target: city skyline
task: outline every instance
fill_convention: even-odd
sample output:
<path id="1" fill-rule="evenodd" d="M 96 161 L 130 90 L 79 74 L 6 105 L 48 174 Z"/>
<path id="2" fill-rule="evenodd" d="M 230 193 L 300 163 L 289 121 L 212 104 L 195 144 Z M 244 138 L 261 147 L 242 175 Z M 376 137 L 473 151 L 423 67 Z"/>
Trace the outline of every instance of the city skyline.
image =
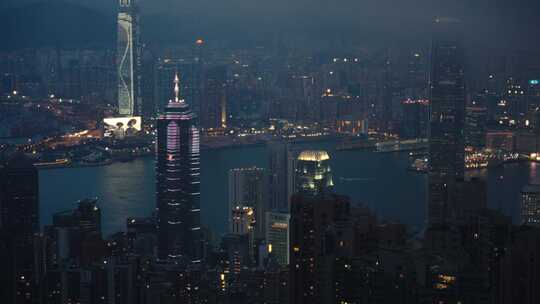
<path id="1" fill-rule="evenodd" d="M 391 0 L 333 3 L 320 0 L 228 1 L 119 0 L 84 3 L 79 0 L 24 1 L 0 6 L 0 114 L 0 269 L 0 297 L 8 304 L 174 304 L 178 303 L 359 304 L 414 303 L 461 304 L 535 304 L 539 302 L 540 232 L 540 44 L 534 39 L 540 31 L 539 5 L 528 0 L 461 1 Z"/>

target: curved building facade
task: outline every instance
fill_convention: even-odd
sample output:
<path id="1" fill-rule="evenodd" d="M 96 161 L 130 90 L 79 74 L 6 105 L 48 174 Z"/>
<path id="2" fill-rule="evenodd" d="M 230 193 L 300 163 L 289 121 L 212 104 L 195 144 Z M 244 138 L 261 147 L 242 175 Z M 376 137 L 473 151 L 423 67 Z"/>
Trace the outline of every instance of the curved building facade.
<path id="1" fill-rule="evenodd" d="M 315 195 L 321 194 L 332 189 L 334 185 L 331 170 L 330 163 L 329 165 L 330 157 L 326 151 L 316 150 L 307 150 L 300 153 L 297 159 L 296 170 L 296 188 L 298 192 Z"/>
<path id="2" fill-rule="evenodd" d="M 179 78 L 175 76 L 175 99 L 169 102 L 164 114 L 159 118 L 157 126 L 157 160 L 156 164 L 157 200 L 157 223 L 159 243 L 158 254 L 161 259 L 174 258 L 194 262 L 199 262 L 201 258 L 202 246 L 200 226 L 200 154 L 199 131 L 196 125 L 196 117 L 187 104 L 179 97 Z"/>
<path id="3" fill-rule="evenodd" d="M 139 21 L 137 9 L 135 4 L 135 0 L 119 0 L 119 4 L 117 42 L 117 67 L 118 103 L 119 115 L 131 116 L 140 113 L 138 107 L 140 107 L 139 95 L 139 78 L 138 67 L 140 66 L 139 49 Z"/>

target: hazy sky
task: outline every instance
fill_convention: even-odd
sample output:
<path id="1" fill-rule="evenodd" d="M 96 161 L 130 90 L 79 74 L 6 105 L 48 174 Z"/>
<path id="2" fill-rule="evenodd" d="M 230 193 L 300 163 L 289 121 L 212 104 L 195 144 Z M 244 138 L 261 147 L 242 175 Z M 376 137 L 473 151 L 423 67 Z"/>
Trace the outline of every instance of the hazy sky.
<path id="1" fill-rule="evenodd" d="M 437 12 L 441 14 L 453 13 L 457 8 L 466 9 L 473 7 L 483 7 L 482 11 L 485 15 L 490 13 L 490 8 L 502 8 L 506 10 L 516 10 L 529 11 L 533 8 L 538 9 L 538 0 L 138 0 L 141 7 L 150 12 L 163 11 L 169 12 L 175 8 L 202 8 L 212 10 L 219 8 L 227 8 L 220 13 L 236 12 L 256 12 L 261 13 L 267 11 L 267 13 L 283 12 L 292 9 L 297 10 L 312 11 L 318 8 L 332 8 L 336 10 L 348 11 L 349 13 L 370 14 L 377 12 L 385 11 L 391 14 L 410 14 L 418 16 L 426 12 Z M 68 2 L 80 4 L 99 9 L 112 9 L 116 6 L 117 0 L 1 0 L 0 6 L 7 6 L 15 4 L 38 2 Z"/>
<path id="2" fill-rule="evenodd" d="M 261 29 L 266 30 L 274 28 L 300 30 L 307 28 L 311 30 L 326 29 L 345 29 L 353 31 L 373 31 L 414 35 L 416 30 L 421 31 L 436 16 L 459 16 L 469 24 L 470 35 L 483 39 L 482 43 L 510 47 L 515 44 L 523 45 L 536 44 L 540 33 L 540 0 L 139 0 L 142 12 L 149 22 L 157 24 L 168 18 L 184 28 L 194 29 L 203 28 L 207 30 L 227 28 L 238 32 L 244 29 Z M 0 0 L 0 7 L 15 5 L 22 5 L 38 1 L 48 3 L 55 2 L 70 2 L 98 9 L 111 15 L 115 12 L 117 0 Z M 170 30 L 163 26 L 156 27 L 159 31 Z"/>
<path id="3" fill-rule="evenodd" d="M 427 17 L 432 14 L 455 14 L 456 8 L 463 7 L 462 3 L 493 2 L 502 0 L 138 0 L 145 13 L 172 12 L 181 13 L 193 11 L 203 12 L 212 15 L 240 15 L 244 14 L 265 15 L 289 15 L 296 14 L 316 16 L 325 13 L 341 14 L 350 17 L 383 17 L 410 18 Z M 114 10 L 117 0 L 2 0 L 0 4 L 6 6 L 15 4 L 20 5 L 24 3 L 40 2 L 71 2 L 105 10 Z M 514 3 L 531 0 L 513 0 Z M 391 22 L 393 20 L 384 20 Z"/>

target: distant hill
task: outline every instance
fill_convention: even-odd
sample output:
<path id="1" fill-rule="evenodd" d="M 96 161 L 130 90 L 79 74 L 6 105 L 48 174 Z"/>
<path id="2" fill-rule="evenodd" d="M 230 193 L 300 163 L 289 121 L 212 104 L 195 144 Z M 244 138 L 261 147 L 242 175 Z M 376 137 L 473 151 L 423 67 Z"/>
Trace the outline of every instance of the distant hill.
<path id="1" fill-rule="evenodd" d="M 69 3 L 56 2 L 50 3 L 41 3 L 29 4 L 0 10 L 0 36 L 3 40 L 0 44 L 0 49 L 7 50 L 48 46 L 71 47 L 113 47 L 115 35 L 115 19 L 113 14 L 108 15 L 85 7 Z"/>

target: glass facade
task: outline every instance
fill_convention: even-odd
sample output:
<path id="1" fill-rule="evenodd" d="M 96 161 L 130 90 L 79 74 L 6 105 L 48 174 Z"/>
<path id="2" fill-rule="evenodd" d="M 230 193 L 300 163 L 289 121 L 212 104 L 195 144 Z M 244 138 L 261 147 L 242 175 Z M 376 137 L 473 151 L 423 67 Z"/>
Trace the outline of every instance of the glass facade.
<path id="1" fill-rule="evenodd" d="M 430 223 L 440 223 L 447 221 L 450 195 L 454 181 L 464 178 L 464 139 L 465 105 L 466 100 L 464 71 L 465 59 L 461 30 L 462 25 L 459 21 L 448 19 L 438 19 L 435 24 L 435 30 L 432 43 L 432 66 L 430 82 L 431 89 L 430 106 L 429 139 L 429 188 L 428 213 Z"/>
<path id="2" fill-rule="evenodd" d="M 139 114 L 141 104 L 139 91 L 140 89 L 139 69 L 140 63 L 139 49 L 140 45 L 139 36 L 139 19 L 137 9 L 133 0 L 120 0 L 120 9 L 118 14 L 117 51 L 117 71 L 118 75 L 117 79 L 118 93 L 118 109 L 120 115 L 130 116 Z"/>
<path id="3" fill-rule="evenodd" d="M 317 195 L 333 188 L 334 185 L 332 177 L 331 168 L 329 164 L 330 157 L 326 151 L 303 151 L 298 155 L 296 170 L 296 183 L 297 191 L 308 194 Z"/>
<path id="4" fill-rule="evenodd" d="M 175 87 L 176 99 L 169 102 L 164 114 L 158 119 L 157 158 L 156 174 L 157 178 L 157 211 L 158 219 L 157 223 L 159 243 L 159 258 L 180 258 L 193 262 L 198 262 L 201 258 L 202 247 L 200 227 L 200 144 L 199 131 L 195 122 L 196 117 L 187 104 L 178 97 L 179 91 L 178 86 L 179 80 L 177 75 L 175 79 Z"/>

